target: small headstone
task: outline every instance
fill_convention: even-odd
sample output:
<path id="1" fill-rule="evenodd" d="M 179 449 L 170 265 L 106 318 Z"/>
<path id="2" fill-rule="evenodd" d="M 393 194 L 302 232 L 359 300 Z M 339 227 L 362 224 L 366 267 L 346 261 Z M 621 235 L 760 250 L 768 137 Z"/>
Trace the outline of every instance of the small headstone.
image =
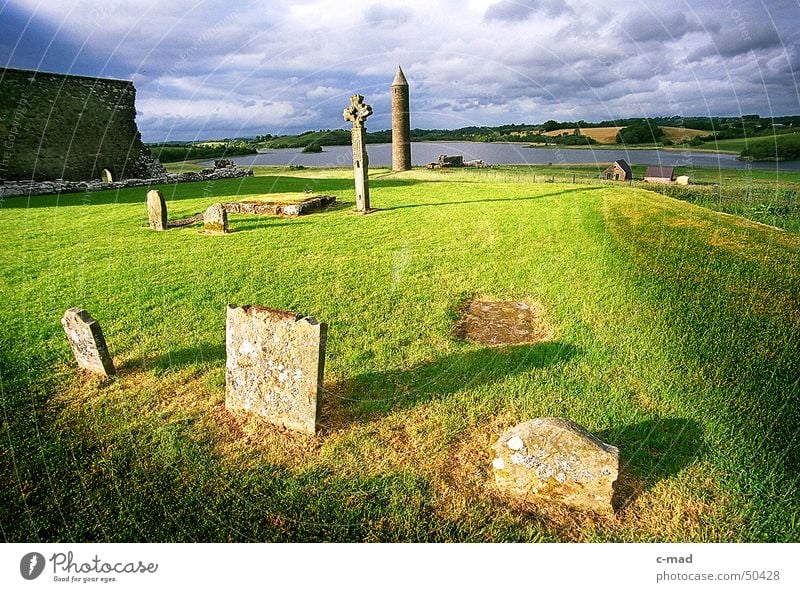
<path id="1" fill-rule="evenodd" d="M 689 185 L 690 181 L 690 180 L 689 176 L 685 175 L 680 176 L 676 177 L 676 184 L 681 185 Z"/>
<path id="2" fill-rule="evenodd" d="M 616 447 L 603 443 L 579 425 L 569 420 L 558 418 L 537 418 L 515 426 L 504 432 L 493 446 L 494 456 L 492 463 L 495 481 L 499 488 L 517 498 L 533 502 L 540 501 L 560 503 L 576 509 L 593 511 L 604 514 L 613 513 L 612 498 L 619 469 L 619 452 Z"/>
<path id="3" fill-rule="evenodd" d="M 147 207 L 149 228 L 160 231 L 167 229 L 167 210 L 165 200 L 160 190 L 151 190 L 147 192 Z"/>
<path id="4" fill-rule="evenodd" d="M 292 429 L 314 434 L 321 403 L 321 392 L 323 381 L 327 325 L 291 312 L 274 310 L 257 306 L 239 306 L 229 305 L 227 310 L 226 331 L 226 407 L 231 410 L 243 410 L 257 414 L 271 423 Z"/>
<path id="5" fill-rule="evenodd" d="M 113 176 L 110 170 L 106 169 L 103 169 L 101 173 L 101 181 L 104 183 L 113 183 Z"/>
<path id="6" fill-rule="evenodd" d="M 61 321 L 77 362 L 80 367 L 102 375 L 111 376 L 116 374 L 112 360 L 109 354 L 100 324 L 84 310 L 79 308 L 70 308 L 64 314 Z"/>
<path id="7" fill-rule="evenodd" d="M 218 203 L 210 206 L 204 213 L 204 230 L 208 232 L 219 233 L 228 233 L 228 225 L 227 212 L 224 205 Z"/>

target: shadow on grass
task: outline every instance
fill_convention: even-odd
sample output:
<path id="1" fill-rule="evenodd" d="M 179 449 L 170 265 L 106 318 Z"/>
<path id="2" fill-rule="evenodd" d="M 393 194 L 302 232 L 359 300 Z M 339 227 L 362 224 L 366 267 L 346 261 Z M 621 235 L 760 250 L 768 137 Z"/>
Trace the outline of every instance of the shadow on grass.
<path id="1" fill-rule="evenodd" d="M 295 226 L 309 224 L 309 222 L 294 219 L 290 221 L 276 217 L 270 217 L 264 216 L 258 217 L 253 216 L 244 218 L 229 217 L 229 233 L 254 231 L 286 226 Z"/>
<path id="2" fill-rule="evenodd" d="M 446 396 L 463 389 L 492 383 L 516 374 L 561 363 L 579 354 L 580 350 L 569 344 L 557 342 L 546 342 L 532 345 L 509 346 L 500 348 L 487 348 L 449 355 L 433 362 L 405 370 L 391 370 L 384 372 L 369 372 L 346 381 L 326 386 L 323 398 L 323 410 L 320 423 L 325 431 L 336 429 L 355 423 L 368 421 L 398 408 L 410 407 L 422 402 Z"/>
<path id="3" fill-rule="evenodd" d="M 490 198 L 474 200 L 470 200 L 443 202 L 433 202 L 401 205 L 381 208 L 387 210 L 393 210 L 426 207 L 455 205 L 466 206 L 485 203 L 504 202 L 529 201 L 569 194 L 576 192 L 585 192 L 601 190 L 605 187 L 584 187 L 571 189 L 540 195 L 524 197 L 506 198 Z"/>
<path id="4" fill-rule="evenodd" d="M 616 509 L 620 509 L 630 504 L 641 493 L 650 489 L 660 481 L 676 475 L 686 467 L 704 455 L 705 443 L 701 427 L 696 421 L 690 419 L 662 417 L 599 432 L 596 437 L 619 448 L 620 452 L 620 475 L 616 485 L 613 503 Z"/>
<path id="5" fill-rule="evenodd" d="M 220 363 L 224 365 L 226 357 L 225 342 L 212 344 L 208 343 L 200 343 L 194 346 L 170 351 L 160 356 L 133 359 L 125 366 L 161 370 L 175 370 L 198 364 Z"/>
<path id="6" fill-rule="evenodd" d="M 207 199 L 209 205 L 224 198 L 227 202 L 239 195 L 246 195 L 294 192 L 309 192 L 319 193 L 354 190 L 354 181 L 350 179 L 293 177 L 289 175 L 269 175 L 182 183 L 145 185 L 141 186 L 100 191 L 26 196 L 26 195 L 6 197 L 2 203 L 2 208 L 62 207 L 141 203 L 144 212 L 147 191 L 157 189 L 162 192 L 167 202 L 168 210 L 170 202 L 193 199 Z M 422 180 L 390 178 L 386 179 L 372 179 L 370 183 L 372 188 L 395 187 L 405 187 L 427 182 Z"/>

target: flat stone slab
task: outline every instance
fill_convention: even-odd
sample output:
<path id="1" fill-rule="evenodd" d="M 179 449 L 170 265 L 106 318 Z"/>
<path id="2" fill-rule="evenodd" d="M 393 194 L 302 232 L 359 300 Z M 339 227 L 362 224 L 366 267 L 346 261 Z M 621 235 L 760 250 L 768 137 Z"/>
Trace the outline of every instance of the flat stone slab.
<path id="1" fill-rule="evenodd" d="M 231 410 L 255 413 L 271 423 L 314 435 L 320 410 L 324 368 L 327 326 L 310 317 L 304 317 L 295 313 L 256 306 L 239 306 L 229 305 L 227 310 L 226 329 L 226 407 Z"/>
<path id="2" fill-rule="evenodd" d="M 224 204 L 226 209 L 230 213 L 260 215 L 289 216 L 297 216 L 304 215 L 328 206 L 332 204 L 336 201 L 336 197 L 326 195 L 312 197 L 296 201 L 286 200 L 288 201 L 275 200 L 271 201 L 255 200 L 247 200 L 236 202 L 231 202 Z"/>
<path id="3" fill-rule="evenodd" d="M 552 337 L 553 331 L 543 319 L 541 307 L 537 304 L 518 301 L 497 301 L 485 299 L 472 299 L 461 308 L 461 316 L 453 330 L 455 338 L 491 346 L 535 343 L 545 341 Z"/>
<path id="4" fill-rule="evenodd" d="M 175 227 L 175 228 L 189 226 L 196 223 L 203 222 L 204 220 L 204 214 L 196 214 L 186 218 L 169 221 L 167 225 L 169 229 Z"/>
<path id="5" fill-rule="evenodd" d="M 85 310 L 78 308 L 70 308 L 64 314 L 61 321 L 79 367 L 106 376 L 114 376 L 116 372 L 99 323 Z"/>
<path id="6" fill-rule="evenodd" d="M 553 502 L 577 509 L 593 511 L 602 514 L 613 514 L 612 497 L 619 470 L 619 452 L 617 448 L 600 441 L 581 426 L 569 420 L 560 418 L 537 418 L 515 426 L 504 432 L 493 446 L 494 456 L 492 466 L 496 484 L 503 491 L 518 499 L 534 502 Z"/>

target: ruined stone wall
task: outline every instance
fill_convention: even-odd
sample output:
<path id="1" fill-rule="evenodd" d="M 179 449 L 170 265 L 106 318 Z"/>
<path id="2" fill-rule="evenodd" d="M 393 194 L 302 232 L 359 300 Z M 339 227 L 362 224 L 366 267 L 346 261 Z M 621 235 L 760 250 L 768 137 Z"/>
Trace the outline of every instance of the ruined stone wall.
<path id="1" fill-rule="evenodd" d="M 154 161 L 149 149 L 143 144 L 135 120 L 135 89 L 130 81 L 87 77 L 0 68 L 0 183 L 11 180 L 50 180 L 61 179 L 73 181 L 99 179 L 102 169 L 110 170 L 114 180 L 129 178 L 151 178 L 163 173 L 163 168 Z"/>

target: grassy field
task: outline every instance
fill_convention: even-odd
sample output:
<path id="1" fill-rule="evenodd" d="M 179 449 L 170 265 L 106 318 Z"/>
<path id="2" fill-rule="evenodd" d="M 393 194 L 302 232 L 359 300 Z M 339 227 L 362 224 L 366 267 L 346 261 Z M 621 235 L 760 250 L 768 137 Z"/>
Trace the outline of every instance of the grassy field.
<path id="1" fill-rule="evenodd" d="M 797 426 L 800 367 L 800 237 L 639 189 L 417 172 L 372 171 L 371 200 L 380 211 L 365 217 L 353 214 L 353 182 L 348 169 L 281 173 L 262 169 L 256 177 L 162 187 L 173 220 L 239 196 L 310 190 L 338 196 L 341 206 L 297 219 L 231 216 L 229 236 L 204 235 L 198 226 L 153 233 L 146 228 L 145 188 L 2 201 L 0 376 L 0 533 L 13 541 L 800 541 L 800 503 Z M 263 305 L 302 312 L 330 324 L 321 431 L 316 437 L 288 433 L 224 409 L 225 306 L 230 303 Z M 536 416 L 567 416 L 621 449 L 620 510 L 610 519 L 544 507 L 527 513 L 499 495 L 491 484 L 489 445 L 508 426 Z M 538 302 L 554 332 L 551 341 L 532 346 L 485 348 L 450 337 L 461 303 L 475 295 Z M 76 371 L 59 318 L 71 306 L 83 306 L 101 322 L 120 376 L 101 381 Z"/>
<path id="2" fill-rule="evenodd" d="M 691 186 L 661 185 L 641 182 L 647 166 L 633 165 L 632 169 L 635 180 L 631 186 L 654 191 L 721 212 L 741 216 L 757 222 L 800 233 L 800 171 L 773 171 L 753 169 L 708 169 L 680 166 L 675 168 L 675 176 L 688 175 L 692 181 Z M 602 163 L 594 165 L 582 164 L 560 165 L 495 166 L 485 169 L 453 169 L 438 171 L 441 179 L 527 183 L 533 182 L 564 183 L 598 183 L 598 177 L 608 164 Z M 616 186 L 622 186 L 617 182 L 606 182 Z"/>
<path id="3" fill-rule="evenodd" d="M 592 138 L 602 144 L 615 144 L 617 134 L 622 127 L 619 126 L 615 127 L 581 128 L 581 134 Z M 665 137 L 676 143 L 686 141 L 698 136 L 706 135 L 711 132 L 699 130 L 666 126 L 660 126 L 665 133 Z M 564 133 L 572 134 L 573 129 L 560 129 L 544 133 L 544 135 L 551 136 L 558 136 Z"/>
<path id="4" fill-rule="evenodd" d="M 787 136 L 798 134 L 795 130 L 787 129 L 777 134 L 752 136 L 747 138 L 741 138 L 725 139 L 707 142 L 698 147 L 692 147 L 692 150 L 698 149 L 734 153 L 738 154 L 754 144 L 765 144 L 772 148 L 774 154 L 776 144 Z"/>

